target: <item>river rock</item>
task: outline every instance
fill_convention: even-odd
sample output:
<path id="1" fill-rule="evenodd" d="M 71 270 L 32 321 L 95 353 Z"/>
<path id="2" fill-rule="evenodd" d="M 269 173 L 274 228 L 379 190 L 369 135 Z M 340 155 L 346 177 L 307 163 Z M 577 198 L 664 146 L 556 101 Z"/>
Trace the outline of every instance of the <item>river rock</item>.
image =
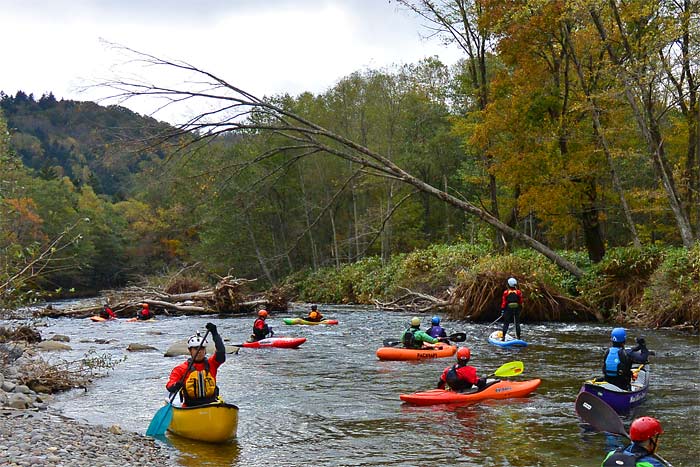
<path id="1" fill-rule="evenodd" d="M 164 355 L 166 357 L 171 357 L 184 355 L 185 356 L 189 356 L 189 351 L 187 347 L 187 340 L 173 343 L 166 351 Z M 238 353 L 239 349 L 238 347 L 230 346 L 226 346 L 226 354 L 234 354 Z M 206 346 L 207 352 L 210 355 L 215 352 L 215 347 L 213 343 L 210 343 Z"/>
<path id="2" fill-rule="evenodd" d="M 158 350 L 157 348 L 150 346 L 142 344 L 136 343 L 129 343 L 126 349 L 128 351 L 134 352 L 143 351 L 151 351 Z"/>
<path id="3" fill-rule="evenodd" d="M 53 351 L 72 350 L 71 347 L 63 343 L 49 340 L 43 341 L 37 344 L 37 348 L 43 351 Z"/>
<path id="4" fill-rule="evenodd" d="M 17 384 L 11 381 L 4 381 L 1 387 L 2 390 L 6 392 L 12 392 L 14 389 L 16 385 Z"/>
<path id="5" fill-rule="evenodd" d="M 18 393 L 28 394 L 32 392 L 30 388 L 28 386 L 24 385 L 17 385 L 13 390 L 13 392 Z"/>
<path id="6" fill-rule="evenodd" d="M 24 353 L 24 349 L 20 346 L 12 343 L 4 343 L 0 345 L 0 360 L 11 363 L 18 359 Z"/>
<path id="7" fill-rule="evenodd" d="M 32 399 L 28 395 L 21 393 L 7 393 L 8 401 L 7 406 L 18 409 L 26 409 L 30 407 L 32 403 Z"/>
<path id="8" fill-rule="evenodd" d="M 54 341 L 63 342 L 70 342 L 70 337 L 63 335 L 55 334 L 57 335 L 52 336 L 50 340 Z"/>

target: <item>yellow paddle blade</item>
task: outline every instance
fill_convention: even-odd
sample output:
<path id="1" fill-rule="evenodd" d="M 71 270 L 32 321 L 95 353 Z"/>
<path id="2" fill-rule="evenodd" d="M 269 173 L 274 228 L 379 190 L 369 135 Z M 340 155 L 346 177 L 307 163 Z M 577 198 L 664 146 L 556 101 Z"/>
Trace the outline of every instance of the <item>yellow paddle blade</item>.
<path id="1" fill-rule="evenodd" d="M 524 369 L 524 365 L 522 361 L 512 361 L 505 364 L 498 368 L 494 374 L 495 376 L 500 377 L 507 377 L 514 376 L 518 375 L 522 373 Z"/>

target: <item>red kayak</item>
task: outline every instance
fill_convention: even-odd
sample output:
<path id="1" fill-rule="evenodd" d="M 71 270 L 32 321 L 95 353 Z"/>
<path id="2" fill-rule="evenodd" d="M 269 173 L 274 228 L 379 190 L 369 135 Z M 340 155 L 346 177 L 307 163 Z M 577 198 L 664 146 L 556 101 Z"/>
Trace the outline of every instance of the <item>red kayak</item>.
<path id="1" fill-rule="evenodd" d="M 265 347 L 286 348 L 297 348 L 306 341 L 306 338 L 286 337 L 272 337 L 253 342 L 244 342 L 241 347 L 250 348 L 261 348 Z"/>
<path id="2" fill-rule="evenodd" d="M 411 394 L 401 394 L 400 399 L 410 404 L 423 406 L 441 404 L 469 403 L 487 399 L 502 399 L 519 397 L 523 397 L 536 390 L 541 383 L 540 378 L 526 381 L 518 381 L 496 380 L 480 391 L 468 392 L 456 392 L 448 390 L 437 389 Z"/>

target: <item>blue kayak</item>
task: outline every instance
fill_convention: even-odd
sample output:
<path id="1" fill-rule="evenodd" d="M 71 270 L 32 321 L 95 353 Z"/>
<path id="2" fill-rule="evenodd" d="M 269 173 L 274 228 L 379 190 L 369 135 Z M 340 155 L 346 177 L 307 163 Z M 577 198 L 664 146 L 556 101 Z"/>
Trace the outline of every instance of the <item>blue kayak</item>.
<path id="1" fill-rule="evenodd" d="M 494 331 L 488 338 L 489 343 L 502 347 L 523 347 L 527 346 L 527 342 L 523 340 L 515 338 L 506 333 L 506 339 L 504 342 L 502 339 L 502 331 Z"/>

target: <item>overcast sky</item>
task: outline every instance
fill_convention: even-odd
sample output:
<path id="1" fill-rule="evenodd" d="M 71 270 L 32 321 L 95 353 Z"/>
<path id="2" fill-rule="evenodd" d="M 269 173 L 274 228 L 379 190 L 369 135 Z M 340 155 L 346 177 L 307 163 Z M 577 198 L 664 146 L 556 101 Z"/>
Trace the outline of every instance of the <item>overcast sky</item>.
<path id="1" fill-rule="evenodd" d="M 59 99 L 91 100 L 97 96 L 78 92 L 83 85 L 111 77 L 124 70 L 123 58 L 103 43 L 109 41 L 164 58 L 185 61 L 218 75 L 245 90 L 261 96 L 285 92 L 296 94 L 303 91 L 322 92 L 353 71 L 415 62 L 427 56 L 438 55 L 445 63 L 453 64 L 459 56 L 457 49 L 444 47 L 437 39 L 427 40 L 420 38 L 427 32 L 416 17 L 385 0 L 7 0 L 0 0 L 0 41 L 3 45 L 0 90 L 12 95 L 20 89 L 37 97 L 50 90 Z M 127 105 L 140 113 L 148 113 L 144 103 Z M 156 118 L 172 121 L 183 115 L 157 114 Z M 152 71 L 142 70 L 143 75 L 153 79 Z"/>

